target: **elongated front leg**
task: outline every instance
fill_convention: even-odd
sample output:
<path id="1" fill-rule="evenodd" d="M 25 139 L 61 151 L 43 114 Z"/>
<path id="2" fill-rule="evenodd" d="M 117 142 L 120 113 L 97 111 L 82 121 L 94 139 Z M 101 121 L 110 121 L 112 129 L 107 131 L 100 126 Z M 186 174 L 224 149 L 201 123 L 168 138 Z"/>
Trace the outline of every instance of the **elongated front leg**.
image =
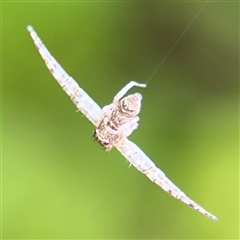
<path id="1" fill-rule="evenodd" d="M 144 84 L 141 84 L 134 81 L 132 81 L 130 82 L 119 91 L 115 96 L 113 100 L 113 103 L 115 103 L 119 101 L 131 88 L 135 86 L 136 87 L 140 87 L 144 88 L 148 85 Z"/>

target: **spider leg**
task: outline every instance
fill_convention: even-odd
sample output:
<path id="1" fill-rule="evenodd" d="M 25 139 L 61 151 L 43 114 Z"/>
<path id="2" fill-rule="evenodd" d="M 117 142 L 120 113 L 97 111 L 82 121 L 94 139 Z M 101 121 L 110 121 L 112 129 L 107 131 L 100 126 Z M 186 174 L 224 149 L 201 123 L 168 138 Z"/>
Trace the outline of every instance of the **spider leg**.
<path id="1" fill-rule="evenodd" d="M 118 131 L 120 135 L 121 134 L 124 138 L 126 138 L 130 135 L 131 135 L 132 132 L 137 129 L 138 125 L 139 118 L 138 116 L 136 117 L 124 124 L 120 127 L 119 127 Z"/>
<path id="2" fill-rule="evenodd" d="M 114 104 L 112 102 L 111 104 L 104 106 L 101 110 L 101 115 L 105 115 L 107 112 L 111 111 L 111 109 L 112 109 Z"/>
<path id="3" fill-rule="evenodd" d="M 102 121 L 104 117 L 109 116 L 110 118 L 110 115 L 114 106 L 114 104 L 112 103 L 108 105 L 107 105 L 102 108 L 100 113 L 99 116 L 98 120 L 97 121 L 96 126 L 98 126 L 101 121 Z"/>
<path id="4" fill-rule="evenodd" d="M 135 86 L 136 87 L 140 87 L 145 88 L 146 86 L 146 84 L 141 84 L 134 81 L 130 81 L 127 85 L 122 88 L 115 96 L 113 100 L 113 103 L 115 103 L 119 101 L 131 88 Z"/>
<path id="5" fill-rule="evenodd" d="M 121 153 L 130 163 L 130 167 L 132 165 L 141 172 L 145 174 L 151 181 L 155 183 L 170 195 L 186 204 L 193 209 L 216 221 L 217 217 L 212 214 L 196 203 L 188 197 L 187 197 L 185 193 L 180 190 L 175 184 L 168 179 L 164 173 L 158 168 L 155 165 L 152 161 L 137 145 L 125 138 L 126 139 L 122 139 L 122 143 L 115 146 Z"/>

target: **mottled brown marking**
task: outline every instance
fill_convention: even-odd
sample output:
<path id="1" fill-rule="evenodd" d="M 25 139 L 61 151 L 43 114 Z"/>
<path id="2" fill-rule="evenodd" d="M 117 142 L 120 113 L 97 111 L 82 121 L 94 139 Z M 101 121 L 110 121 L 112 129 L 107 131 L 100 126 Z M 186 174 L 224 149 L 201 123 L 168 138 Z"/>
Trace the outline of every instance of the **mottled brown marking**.
<path id="1" fill-rule="evenodd" d="M 117 103 L 112 105 L 114 106 L 111 109 L 105 113 L 95 131 L 94 132 L 93 136 L 98 142 L 100 144 L 104 147 L 106 151 L 110 151 L 116 144 L 122 140 L 123 136 L 122 132 L 119 132 L 119 128 L 128 122 L 133 119 L 139 114 L 141 105 L 141 100 L 142 98 L 140 94 L 136 93 L 128 96 L 124 98 Z"/>

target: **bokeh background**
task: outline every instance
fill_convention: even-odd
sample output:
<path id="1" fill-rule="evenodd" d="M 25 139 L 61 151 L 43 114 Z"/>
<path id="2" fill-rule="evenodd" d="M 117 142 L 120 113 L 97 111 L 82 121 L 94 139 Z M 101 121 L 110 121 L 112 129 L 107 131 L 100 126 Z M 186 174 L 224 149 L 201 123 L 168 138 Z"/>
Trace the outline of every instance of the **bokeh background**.
<path id="1" fill-rule="evenodd" d="M 139 145 L 167 175 L 171 180 L 193 199 L 218 217 L 219 221 L 215 222 L 192 210 L 160 189 L 127 163 L 125 159 L 115 149 L 107 153 L 92 139 L 93 125 L 77 111 L 75 106 L 49 73 L 26 30 L 28 24 L 32 25 L 51 52 L 69 74 L 73 76 L 78 82 L 101 107 L 110 103 L 114 95 L 130 80 L 146 82 L 205 2 L 44 2 L 2 2 L 2 97 L 3 101 L 2 146 L 2 237 L 14 239 L 47 239 L 75 239 L 98 238 L 107 239 L 238 239 L 239 227 L 239 165 L 238 161 L 239 139 L 238 125 L 239 35 L 239 2 L 209 2 L 157 72 L 148 83 L 147 89 L 133 89 L 141 92 L 143 96 L 140 126 L 129 138 Z"/>

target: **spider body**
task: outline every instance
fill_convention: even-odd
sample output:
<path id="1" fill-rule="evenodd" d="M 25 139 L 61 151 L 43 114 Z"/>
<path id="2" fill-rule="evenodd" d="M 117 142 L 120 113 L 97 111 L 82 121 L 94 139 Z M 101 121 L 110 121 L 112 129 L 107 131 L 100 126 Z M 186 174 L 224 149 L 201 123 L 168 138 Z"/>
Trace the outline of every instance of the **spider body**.
<path id="1" fill-rule="evenodd" d="M 102 110 L 102 116 L 97 127 L 94 132 L 93 136 L 98 143 L 104 147 L 107 152 L 111 150 L 115 146 L 117 146 L 117 144 L 121 144 L 123 140 L 127 137 L 137 128 L 139 119 L 138 115 L 140 111 L 141 107 L 141 101 L 142 97 L 139 93 L 135 93 L 128 96 L 120 100 L 116 99 L 112 104 L 105 106 Z"/>

